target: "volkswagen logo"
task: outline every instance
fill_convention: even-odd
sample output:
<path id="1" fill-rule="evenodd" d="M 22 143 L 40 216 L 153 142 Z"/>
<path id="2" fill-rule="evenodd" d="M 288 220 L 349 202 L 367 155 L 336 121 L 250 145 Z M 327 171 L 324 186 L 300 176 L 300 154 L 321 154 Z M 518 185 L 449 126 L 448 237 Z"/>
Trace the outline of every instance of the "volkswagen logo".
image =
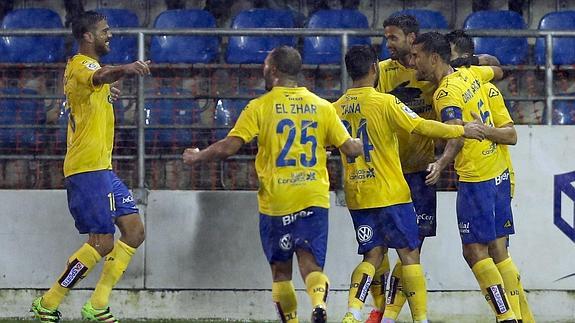
<path id="1" fill-rule="evenodd" d="M 279 245 L 282 250 L 288 251 L 292 249 L 292 239 L 291 234 L 285 234 L 285 235 L 281 237 L 279 241 Z"/>
<path id="2" fill-rule="evenodd" d="M 360 243 L 361 242 L 366 242 L 370 241 L 373 235 L 373 231 L 371 227 L 367 225 L 361 225 L 357 230 L 357 237 Z"/>

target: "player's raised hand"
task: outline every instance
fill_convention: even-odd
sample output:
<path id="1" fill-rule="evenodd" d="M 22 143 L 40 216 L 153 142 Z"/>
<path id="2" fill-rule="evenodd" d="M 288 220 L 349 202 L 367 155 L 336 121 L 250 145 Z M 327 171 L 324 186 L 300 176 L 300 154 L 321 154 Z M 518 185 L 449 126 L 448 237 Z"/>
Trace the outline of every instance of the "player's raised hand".
<path id="1" fill-rule="evenodd" d="M 110 85 L 110 96 L 112 100 L 112 102 L 117 101 L 121 93 L 121 91 L 119 87 L 119 83 L 117 81 L 111 84 Z"/>
<path id="2" fill-rule="evenodd" d="M 443 167 L 437 162 L 433 162 L 435 163 L 430 163 L 426 170 L 430 173 L 426 176 L 425 183 L 427 185 L 435 185 L 438 181 L 440 177 Z"/>
<path id="3" fill-rule="evenodd" d="M 485 138 L 485 133 L 486 131 L 485 126 L 480 116 L 473 112 L 471 113 L 475 121 L 465 123 L 464 128 L 464 137 L 470 139 L 475 139 L 481 141 Z"/>
<path id="4" fill-rule="evenodd" d="M 187 148 L 182 155 L 183 160 L 185 164 L 193 165 L 194 163 L 198 161 L 198 156 L 200 152 L 201 151 L 197 148 Z"/>
<path id="5" fill-rule="evenodd" d="M 150 71 L 149 66 L 151 62 L 150 60 L 142 61 L 139 60 L 127 65 L 126 66 L 126 73 L 129 74 L 134 74 L 142 76 L 149 75 Z"/>

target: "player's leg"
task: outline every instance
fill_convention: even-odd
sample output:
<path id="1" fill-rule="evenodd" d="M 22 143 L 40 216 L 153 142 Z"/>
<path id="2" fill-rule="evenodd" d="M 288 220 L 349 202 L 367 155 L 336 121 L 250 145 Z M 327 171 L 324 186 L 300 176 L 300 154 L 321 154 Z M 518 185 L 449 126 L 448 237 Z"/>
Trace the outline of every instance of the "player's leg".
<path id="1" fill-rule="evenodd" d="M 496 192 L 495 179 L 477 183 L 460 182 L 456 205 L 458 222 L 461 240 L 463 245 L 463 256 L 474 274 L 482 292 L 496 316 L 498 322 L 508 321 L 513 322 L 515 317 L 503 290 L 503 280 L 493 260 L 489 255 L 488 248 L 488 243 L 496 238 L 494 218 Z"/>
<path id="2" fill-rule="evenodd" d="M 94 292 L 91 297 L 87 306 L 97 310 L 104 310 L 108 308 L 109 298 L 113 288 L 121 278 L 128 266 L 136 250 L 144 242 L 144 226 L 137 209 L 133 197 L 126 186 L 118 179 L 114 173 L 110 171 L 109 174 L 112 179 L 114 194 L 116 224 L 120 230 L 121 234 L 120 238 L 114 245 L 112 252 L 106 257 L 101 275 Z"/>
<path id="3" fill-rule="evenodd" d="M 297 300 L 295 290 L 292 281 L 292 257 L 294 248 L 292 232 L 294 224 L 290 222 L 284 225 L 281 216 L 271 216 L 260 213 L 259 225 L 260 237 L 264 253 L 270 265 L 272 273 L 272 298 L 281 322 L 284 323 L 298 323 L 297 308 Z"/>
<path id="4" fill-rule="evenodd" d="M 298 266 L 302 277 L 305 283 L 307 292 L 310 298 L 312 307 L 312 312 L 311 323 L 323 323 L 327 321 L 327 297 L 329 290 L 329 280 L 323 271 L 327 247 L 328 227 L 328 209 L 317 207 L 311 207 L 299 212 L 295 224 L 296 229 L 294 230 L 295 244 L 295 250 L 298 260 Z"/>
<path id="5" fill-rule="evenodd" d="M 374 309 L 370 313 L 366 323 L 380 323 L 382 319 L 386 304 L 386 289 L 387 282 L 390 272 L 390 268 L 388 256 L 388 252 L 386 252 L 382 261 L 378 267 L 376 267 L 374 278 L 370 287 L 370 293 L 372 297 Z"/>
<path id="6" fill-rule="evenodd" d="M 69 209 L 75 221 L 75 226 L 81 234 L 89 234 L 88 241 L 70 256 L 66 268 L 60 277 L 44 295 L 34 301 L 31 310 L 40 321 L 58 322 L 57 309 L 64 298 L 72 288 L 92 270 L 102 257 L 108 254 L 113 248 L 113 234 L 115 230 L 112 209 L 109 197 L 112 193 L 112 185 L 103 172 L 90 172 L 71 176 L 66 179 L 65 183 L 67 190 Z"/>
<path id="7" fill-rule="evenodd" d="M 502 175 L 496 178 L 496 187 L 497 191 L 495 215 L 495 227 L 497 239 L 489 244 L 489 254 L 493 259 L 503 279 L 506 294 L 518 321 L 523 321 L 523 312 L 527 320 L 533 319 L 528 303 L 525 298 L 523 307 L 521 304 L 520 295 L 524 293 L 521 283 L 519 270 L 513 261 L 508 250 L 509 237 L 515 233 L 514 228 L 513 214 L 511 204 L 511 200 L 513 189 L 511 183 L 511 177 L 507 170 Z"/>
<path id="8" fill-rule="evenodd" d="M 416 218 L 412 202 L 385 208 L 386 212 L 386 227 L 384 234 L 387 240 L 386 243 L 389 247 L 397 249 L 398 254 L 402 263 L 401 269 L 402 273 L 403 291 L 410 306 L 412 317 L 414 322 L 427 322 L 427 295 L 426 284 L 423 269 L 420 264 L 419 253 L 419 249 L 420 241 Z M 399 313 L 391 313 L 387 303 L 384 315 L 383 322 L 395 322 L 395 319 Z"/>
<path id="9" fill-rule="evenodd" d="M 413 173 L 403 174 L 410 188 L 413 203 L 417 217 L 417 222 L 421 243 L 423 244 L 425 237 L 432 237 L 436 235 L 436 187 L 425 184 L 426 171 Z M 390 284 L 389 293 L 386 306 L 388 310 L 385 316 L 390 319 L 396 320 L 402 308 L 407 300 L 403 292 L 402 273 L 402 264 L 399 258 L 395 265 L 390 278 Z"/>
<path id="10" fill-rule="evenodd" d="M 344 317 L 343 322 L 350 323 L 361 322 L 362 318 L 361 313 L 376 271 L 383 259 L 387 249 L 384 245 L 384 241 L 382 232 L 383 228 L 380 220 L 383 215 L 383 208 L 375 208 L 377 209 L 357 210 L 350 210 L 358 244 L 358 254 L 363 255 L 363 261 L 357 265 L 352 273 L 350 287 L 348 297 L 348 310 Z"/>

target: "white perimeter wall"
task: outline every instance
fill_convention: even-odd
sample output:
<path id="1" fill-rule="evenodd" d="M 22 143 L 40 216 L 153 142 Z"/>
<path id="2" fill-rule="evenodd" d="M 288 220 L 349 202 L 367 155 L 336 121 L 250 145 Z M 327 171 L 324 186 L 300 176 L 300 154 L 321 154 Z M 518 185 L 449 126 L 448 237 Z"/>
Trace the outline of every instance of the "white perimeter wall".
<path id="1" fill-rule="evenodd" d="M 223 293 L 222 300 L 239 298 L 252 304 L 269 297 L 269 292 L 257 293 L 252 290 L 270 290 L 271 275 L 259 241 L 256 192 L 151 191 L 145 213 L 147 236 L 145 244 L 140 248 L 119 287 L 128 291 L 118 292 L 129 316 L 133 297 L 142 302 L 147 296 L 155 305 L 148 317 L 167 317 L 161 312 L 183 299 L 165 304 L 156 290 L 193 290 L 169 293 L 171 299 L 180 295 L 191 302 Z M 575 171 L 575 127 L 518 126 L 519 144 L 511 150 L 517 174 L 516 196 L 513 202 L 517 234 L 511 239 L 511 253 L 522 274 L 523 284 L 527 290 L 539 290 L 529 297 L 541 297 L 533 309 L 546 312 L 555 307 L 553 320 L 575 321 L 575 276 L 558 280 L 562 277 L 575 273 L 575 243 L 554 225 L 553 216 L 554 175 Z M 20 293 L 36 295 L 36 291 L 14 291 L 14 289 L 47 289 L 63 269 L 67 258 L 86 239 L 77 234 L 67 208 L 65 191 L 0 190 L 0 317 L 20 316 L 20 308 L 28 306 L 29 297 L 19 298 Z M 477 284 L 462 257 L 455 213 L 455 192 L 445 192 L 438 195 L 438 237 L 426 240 L 422 262 L 425 268 L 429 290 L 442 292 L 429 294 L 437 316 L 454 313 L 453 306 L 468 297 L 473 304 L 460 312 L 490 315 L 477 291 Z M 334 293 L 335 313 L 343 313 L 345 309 L 345 291 L 349 283 L 349 275 L 361 258 L 356 253 L 356 245 L 352 224 L 346 207 L 336 206 L 336 194 L 332 194 L 329 244 L 325 271 L 329 275 L 333 289 L 343 291 Z M 269 302 L 264 304 L 265 310 L 233 311 L 229 318 L 275 318 Z M 574 202 L 563 195 L 563 217 L 572 227 L 575 214 Z M 80 284 L 79 289 L 94 286 L 97 276 L 93 274 Z M 209 302 L 200 302 L 205 313 L 213 313 Z M 303 288 L 302 280 L 294 274 L 296 288 Z M 175 317 L 180 317 L 177 311 L 169 311 Z M 131 291 L 149 288 L 149 292 Z M 301 298 L 301 303 L 307 305 L 305 297 Z"/>

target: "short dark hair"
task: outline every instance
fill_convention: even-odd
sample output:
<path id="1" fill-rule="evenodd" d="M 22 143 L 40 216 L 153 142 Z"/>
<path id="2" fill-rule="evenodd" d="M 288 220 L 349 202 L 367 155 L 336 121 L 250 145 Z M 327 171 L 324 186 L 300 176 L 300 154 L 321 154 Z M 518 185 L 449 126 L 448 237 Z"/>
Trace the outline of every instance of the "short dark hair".
<path id="1" fill-rule="evenodd" d="M 419 24 L 416 18 L 412 15 L 400 14 L 402 15 L 391 16 L 386 19 L 383 23 L 384 28 L 388 26 L 394 26 L 400 28 L 403 32 L 406 35 L 410 33 L 415 33 L 413 34 L 418 35 L 419 31 Z"/>
<path id="2" fill-rule="evenodd" d="M 348 51 L 345 56 L 345 62 L 347 71 L 352 80 L 360 79 L 368 74 L 370 67 L 375 63 L 377 63 L 378 59 L 376 51 L 371 46 L 367 45 L 356 45 L 351 47 Z"/>
<path id="3" fill-rule="evenodd" d="M 95 11 L 86 11 L 74 18 L 72 22 L 72 29 L 73 35 L 76 40 L 82 40 L 84 33 L 89 32 L 99 21 L 106 20 L 106 17 L 102 14 Z"/>
<path id="4" fill-rule="evenodd" d="M 453 44 L 456 52 L 461 55 L 464 54 L 470 56 L 474 55 L 475 50 L 473 41 L 472 37 L 466 34 L 464 30 L 454 30 L 446 35 L 447 40 L 452 44 Z"/>
<path id="5" fill-rule="evenodd" d="M 289 46 L 281 46 L 273 49 L 270 55 L 270 63 L 277 68 L 278 71 L 288 76 L 297 76 L 301 70 L 302 65 L 302 61 L 301 56 L 298 51 L 294 48 Z"/>
<path id="6" fill-rule="evenodd" d="M 423 44 L 423 50 L 429 53 L 434 53 L 438 54 L 443 61 L 448 64 L 450 63 L 451 51 L 450 45 L 445 36 L 440 33 L 436 32 L 427 32 L 417 36 L 413 44 L 414 45 Z"/>

